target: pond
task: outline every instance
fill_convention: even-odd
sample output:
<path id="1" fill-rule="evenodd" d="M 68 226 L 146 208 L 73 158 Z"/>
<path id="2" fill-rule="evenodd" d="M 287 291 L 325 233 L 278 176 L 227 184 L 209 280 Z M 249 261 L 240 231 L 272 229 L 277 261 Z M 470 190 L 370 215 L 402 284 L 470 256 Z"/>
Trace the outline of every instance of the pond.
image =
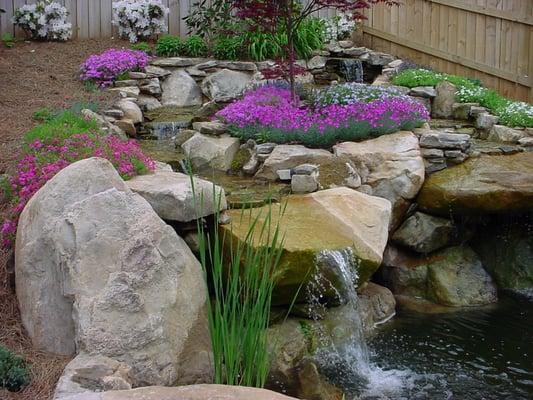
<path id="1" fill-rule="evenodd" d="M 395 319 L 382 326 L 376 336 L 369 341 L 371 370 L 368 378 L 370 382 L 365 389 L 352 387 L 352 396 L 346 398 L 406 400 L 423 399 L 439 400 L 451 399 L 486 400 L 517 400 L 533 398 L 533 363 L 531 357 L 533 350 L 533 303 L 504 297 L 496 306 L 443 314 L 423 314 L 400 310 Z"/>

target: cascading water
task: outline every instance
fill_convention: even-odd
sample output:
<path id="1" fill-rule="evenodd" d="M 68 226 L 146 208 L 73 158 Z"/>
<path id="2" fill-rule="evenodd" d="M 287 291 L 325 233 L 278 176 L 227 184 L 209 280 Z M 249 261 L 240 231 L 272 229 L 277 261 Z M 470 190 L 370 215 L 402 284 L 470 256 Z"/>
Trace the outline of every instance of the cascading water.
<path id="1" fill-rule="evenodd" d="M 370 352 L 365 339 L 363 327 L 359 309 L 359 301 L 356 289 L 359 263 L 351 248 L 343 250 L 331 250 L 323 251 L 317 256 L 316 263 L 319 271 L 328 268 L 330 278 L 324 278 L 324 274 L 317 273 L 313 278 L 307 289 L 309 305 L 309 314 L 318 323 L 320 346 L 316 354 L 315 359 L 321 370 L 336 385 L 344 390 L 347 395 L 346 400 L 357 399 L 387 399 L 389 394 L 400 392 L 408 382 L 409 371 L 383 370 L 370 362 Z M 323 296 L 319 294 L 333 288 L 331 269 L 335 268 L 336 292 L 340 304 L 339 311 L 336 317 L 337 321 L 326 321 L 321 319 L 324 314 Z"/>
<path id="2" fill-rule="evenodd" d="M 346 81 L 349 82 L 363 83 L 363 65 L 361 60 L 351 59 L 347 59 L 340 61 L 340 71 L 343 75 Z"/>

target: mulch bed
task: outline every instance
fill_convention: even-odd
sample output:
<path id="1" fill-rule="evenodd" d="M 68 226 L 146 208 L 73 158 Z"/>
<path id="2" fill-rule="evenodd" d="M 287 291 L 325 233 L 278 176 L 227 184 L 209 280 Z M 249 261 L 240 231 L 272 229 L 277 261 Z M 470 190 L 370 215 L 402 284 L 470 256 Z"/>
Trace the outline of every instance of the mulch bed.
<path id="1" fill-rule="evenodd" d="M 0 43 L 0 174 L 14 170 L 24 134 L 37 123 L 31 117 L 36 110 L 45 107 L 52 109 L 67 108 L 77 103 L 91 103 L 104 104 L 110 101 L 110 97 L 100 92 L 88 92 L 78 79 L 79 66 L 88 56 L 111 47 L 127 47 L 128 43 L 121 40 L 104 39 L 106 40 L 89 40 L 61 43 L 41 42 L 17 42 L 13 49 L 4 48 Z M 51 399 L 55 385 L 69 359 L 55 356 L 33 349 L 30 341 L 23 328 L 14 291 L 13 275 L 10 269 L 12 253 L 0 249 L 0 344 L 25 357 L 31 365 L 31 384 L 19 393 L 11 393 L 0 389 L 0 400 L 46 400 Z M 0 222 L 4 219 L 0 203 Z"/>

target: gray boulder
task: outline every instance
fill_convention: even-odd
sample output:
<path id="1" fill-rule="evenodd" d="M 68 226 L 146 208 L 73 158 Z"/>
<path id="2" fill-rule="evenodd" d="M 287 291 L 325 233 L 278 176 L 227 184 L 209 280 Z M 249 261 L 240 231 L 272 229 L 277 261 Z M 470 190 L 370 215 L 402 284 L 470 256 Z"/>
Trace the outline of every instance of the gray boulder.
<path id="1" fill-rule="evenodd" d="M 194 79 L 182 69 L 179 69 L 172 72 L 170 76 L 163 81 L 162 86 L 162 93 L 161 102 L 165 106 L 171 105 L 181 107 L 195 106 L 202 105 L 202 94 L 200 88 Z"/>
<path id="2" fill-rule="evenodd" d="M 519 140 L 527 136 L 523 130 L 514 129 L 503 125 L 493 125 L 490 131 L 487 140 L 491 141 L 503 143 L 518 143 Z"/>
<path id="3" fill-rule="evenodd" d="M 433 98 L 437 95 L 435 88 L 431 86 L 418 86 L 420 87 L 415 87 L 410 90 L 409 95 L 418 97 Z"/>
<path id="4" fill-rule="evenodd" d="M 200 169 L 208 167 L 225 171 L 230 170 L 232 162 L 240 147 L 239 139 L 223 135 L 223 136 L 216 137 L 204 135 L 200 133 L 197 133 L 183 144 L 182 148 L 194 167 Z"/>
<path id="5" fill-rule="evenodd" d="M 142 196 L 162 219 L 181 222 L 189 222 L 205 216 L 212 215 L 227 208 L 224 190 L 208 181 L 198 178 L 193 178 L 194 186 L 191 182 L 191 177 L 185 174 L 169 171 L 158 170 L 151 174 L 137 176 L 126 182 L 127 186 L 134 192 Z"/>
<path id="6" fill-rule="evenodd" d="M 36 349 L 69 356 L 79 352 L 108 357 L 131 366 L 134 385 L 167 385 L 209 380 L 211 376 L 210 345 L 205 307 L 207 293 L 201 266 L 183 240 L 157 216 L 148 202 L 128 188 L 109 161 L 99 158 L 90 158 L 75 163 L 59 172 L 31 198 L 20 217 L 15 251 L 16 286 L 22 322 Z"/>
<path id="7" fill-rule="evenodd" d="M 203 80 L 201 84 L 201 88 L 203 93 L 212 100 L 219 102 L 228 102 L 242 95 L 251 81 L 251 77 L 247 74 L 242 72 L 234 71 L 228 69 L 224 69 L 210 75 Z"/>
<path id="8" fill-rule="evenodd" d="M 454 226 L 450 220 L 425 214 L 420 212 L 416 212 L 406 220 L 394 234 L 392 238 L 395 242 L 411 249 L 419 253 L 429 253 L 445 246 L 449 243 L 453 236 L 454 232 Z"/>

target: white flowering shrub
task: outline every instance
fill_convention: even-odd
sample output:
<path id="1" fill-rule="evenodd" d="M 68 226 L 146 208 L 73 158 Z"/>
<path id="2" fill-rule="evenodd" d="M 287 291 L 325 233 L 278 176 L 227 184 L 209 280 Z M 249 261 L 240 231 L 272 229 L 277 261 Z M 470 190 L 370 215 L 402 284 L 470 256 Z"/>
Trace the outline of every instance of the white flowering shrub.
<path id="1" fill-rule="evenodd" d="M 58 2 L 54 2 L 50 0 L 43 0 L 32 4 L 24 5 L 14 11 L 13 23 L 21 28 L 33 39 L 42 39 L 66 41 L 72 36 L 72 24 L 68 21 L 68 12 L 66 8 Z"/>
<path id="2" fill-rule="evenodd" d="M 129 39 L 130 42 L 134 43 L 141 39 L 147 39 L 154 35 L 158 35 L 167 31 L 165 20 L 170 10 L 163 5 L 161 0 L 122 0 L 113 3 L 113 24 L 118 26 L 120 36 Z"/>
<path id="3" fill-rule="evenodd" d="M 343 40 L 348 39 L 356 28 L 356 23 L 353 18 L 349 15 L 341 14 L 331 18 L 324 19 L 325 29 L 325 37 L 327 42 L 335 42 L 339 40 Z"/>

